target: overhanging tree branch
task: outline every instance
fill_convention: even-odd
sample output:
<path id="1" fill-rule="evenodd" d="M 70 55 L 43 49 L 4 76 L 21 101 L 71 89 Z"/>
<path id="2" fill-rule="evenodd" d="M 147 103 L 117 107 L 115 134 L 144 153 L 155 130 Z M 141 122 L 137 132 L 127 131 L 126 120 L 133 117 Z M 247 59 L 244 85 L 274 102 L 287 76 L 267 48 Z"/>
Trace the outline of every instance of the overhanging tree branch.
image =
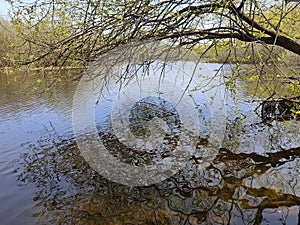
<path id="1" fill-rule="evenodd" d="M 32 34 L 30 38 L 26 38 L 27 43 L 39 46 L 50 46 L 36 52 L 34 59 L 23 63 L 34 62 L 49 56 L 56 52 L 55 64 L 61 60 L 66 63 L 66 56 L 90 62 L 98 56 L 120 44 L 148 39 L 178 41 L 182 44 L 196 43 L 202 40 L 231 39 L 236 39 L 244 42 L 263 43 L 273 46 L 277 45 L 300 56 L 300 43 L 281 32 L 279 27 L 274 26 L 264 27 L 270 23 L 269 18 L 255 14 L 262 11 L 261 7 L 258 11 L 259 4 L 264 4 L 258 0 L 246 0 L 234 1 L 230 0 L 176 1 L 156 1 L 152 0 L 132 1 L 119 1 L 115 0 L 96 3 L 78 4 L 71 2 L 58 3 L 48 0 L 40 0 L 35 6 L 35 12 L 26 11 L 21 7 L 16 7 L 15 20 L 27 25 L 23 21 L 32 21 L 31 25 L 36 24 L 38 30 L 45 20 L 51 20 L 54 27 L 46 29 L 45 33 L 54 28 L 55 36 L 59 34 L 59 28 L 67 29 L 68 35 L 60 35 L 58 41 L 52 39 L 48 40 L 37 35 Z M 41 15 L 42 19 L 32 17 L 33 13 L 38 16 L 38 10 L 47 5 L 52 5 L 47 12 Z M 60 23 L 70 17 L 69 28 L 62 28 Z M 58 33 L 55 29 L 59 26 Z M 38 25 L 34 21 L 39 21 Z M 42 52 L 42 56 L 38 54 Z"/>

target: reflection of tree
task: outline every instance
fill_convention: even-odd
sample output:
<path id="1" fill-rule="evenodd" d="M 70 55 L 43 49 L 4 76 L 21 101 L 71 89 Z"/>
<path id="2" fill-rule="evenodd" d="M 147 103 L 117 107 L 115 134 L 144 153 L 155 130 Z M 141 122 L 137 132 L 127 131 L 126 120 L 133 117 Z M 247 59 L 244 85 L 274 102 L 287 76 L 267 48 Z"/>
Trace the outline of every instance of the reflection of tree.
<path id="1" fill-rule="evenodd" d="M 280 169 L 288 163 L 295 164 L 300 155 L 300 148 L 293 148 L 283 151 L 259 155 L 255 153 L 235 153 L 222 147 L 212 162 L 204 169 L 199 160 L 191 159 L 191 163 L 186 166 L 182 171 L 165 181 L 149 187 L 129 187 L 111 182 L 101 177 L 89 167 L 80 155 L 78 150 L 72 141 L 51 142 L 50 140 L 41 140 L 38 145 L 30 146 L 30 151 L 21 158 L 25 169 L 21 170 L 18 177 L 21 185 L 33 183 L 37 190 L 35 198 L 37 202 L 34 216 L 38 217 L 40 224 L 149 224 L 259 224 L 263 222 L 266 210 L 275 209 L 300 205 L 300 195 L 282 192 L 269 187 L 258 187 L 249 182 L 253 177 L 265 174 L 272 169 Z M 274 216 L 278 212 L 274 210 Z"/>
<path id="2" fill-rule="evenodd" d="M 223 163 L 227 164 L 227 171 L 230 163 L 238 163 L 244 168 L 252 168 L 247 171 L 241 177 L 237 178 L 230 175 L 224 176 L 222 177 L 225 182 L 227 187 L 219 190 L 216 196 L 226 196 L 224 200 L 228 200 L 233 196 L 228 196 L 228 193 L 234 193 L 237 186 L 244 189 L 244 194 L 251 196 L 255 198 L 262 198 L 261 202 L 257 205 L 252 205 L 249 203 L 250 199 L 241 199 L 241 204 L 242 208 L 247 209 L 257 209 L 255 220 L 255 224 L 260 224 L 263 218 L 262 216 L 264 209 L 275 208 L 282 206 L 286 206 L 288 207 L 300 204 L 300 197 L 291 194 L 279 193 L 273 189 L 268 189 L 264 187 L 258 188 L 252 188 L 244 184 L 244 179 L 251 176 L 255 174 L 263 174 L 269 169 L 273 167 L 278 167 L 288 162 L 291 162 L 300 156 L 300 147 L 296 148 L 292 148 L 284 151 L 272 153 L 267 153 L 266 156 L 262 156 L 255 153 L 246 154 L 246 153 L 235 154 L 226 149 L 220 149 L 219 153 L 213 162 L 218 163 Z"/>
<path id="3" fill-rule="evenodd" d="M 56 79 L 53 74 L 56 76 L 67 76 L 69 71 L 61 71 L 53 71 L 46 76 L 42 71 L 22 71 L 16 72 L 13 76 L 2 74 L 0 74 L 0 94 L 2 98 L 0 100 L 0 105 L 3 106 L 4 104 L 7 109 L 8 113 L 20 111 L 20 104 L 25 105 L 32 106 L 34 103 L 36 108 L 39 108 L 39 105 L 43 104 L 48 107 L 55 106 L 55 110 L 65 109 L 67 106 L 71 108 L 71 103 L 69 106 L 68 103 L 73 96 L 75 87 L 77 83 L 64 80 L 57 82 L 55 87 L 53 86 L 50 91 L 46 88 L 52 84 L 54 79 Z"/>

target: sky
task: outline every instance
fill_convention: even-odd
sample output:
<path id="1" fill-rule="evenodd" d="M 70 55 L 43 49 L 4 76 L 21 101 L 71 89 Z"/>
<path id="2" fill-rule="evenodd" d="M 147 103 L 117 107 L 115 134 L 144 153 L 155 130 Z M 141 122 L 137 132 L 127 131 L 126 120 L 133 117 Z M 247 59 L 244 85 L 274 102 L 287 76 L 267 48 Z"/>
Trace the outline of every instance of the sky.
<path id="1" fill-rule="evenodd" d="M 8 11 L 8 10 L 10 6 L 5 0 L 0 0 L 0 15 L 7 15 Z"/>
<path id="2" fill-rule="evenodd" d="M 6 0 L 0 0 L 0 17 L 1 15 L 4 16 L 8 15 L 9 7 L 10 9 L 10 4 L 8 4 Z M 27 3 L 31 3 L 35 1 L 33 0 L 22 0 L 22 2 Z"/>

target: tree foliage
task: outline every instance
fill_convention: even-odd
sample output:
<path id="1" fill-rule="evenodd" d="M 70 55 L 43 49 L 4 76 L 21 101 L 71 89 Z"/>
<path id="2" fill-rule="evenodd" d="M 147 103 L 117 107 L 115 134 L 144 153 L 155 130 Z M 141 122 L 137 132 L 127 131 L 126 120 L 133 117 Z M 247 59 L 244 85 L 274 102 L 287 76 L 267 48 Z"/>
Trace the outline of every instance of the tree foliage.
<path id="1" fill-rule="evenodd" d="M 169 0 L 144 0 L 140 1 L 128 0 L 94 0 L 82 1 L 38 0 L 32 3 L 27 4 L 21 1 L 12 2 L 13 23 L 17 25 L 19 34 L 24 36 L 28 50 L 35 55 L 23 63 L 31 63 L 52 55 L 47 63 L 58 64 L 65 64 L 69 59 L 87 62 L 121 44 L 142 40 L 166 40 L 170 43 L 191 46 L 207 43 L 212 44 L 221 39 L 232 40 L 239 40 L 243 42 L 258 43 L 264 45 L 279 46 L 300 56 L 299 34 L 297 30 L 299 26 L 299 19 L 293 16 L 297 12 L 299 3 L 291 3 L 287 4 L 283 1 L 247 0 L 185 0 L 181 1 Z"/>

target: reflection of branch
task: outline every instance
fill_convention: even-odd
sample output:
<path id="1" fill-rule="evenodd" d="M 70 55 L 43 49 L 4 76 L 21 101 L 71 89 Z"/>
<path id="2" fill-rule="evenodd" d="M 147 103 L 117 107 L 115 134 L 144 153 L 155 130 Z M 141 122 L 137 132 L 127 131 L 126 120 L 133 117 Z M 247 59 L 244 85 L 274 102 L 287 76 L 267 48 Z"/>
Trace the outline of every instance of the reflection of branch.
<path id="1" fill-rule="evenodd" d="M 164 182 L 148 187 L 133 188 L 129 195 L 126 187 L 116 183 L 112 183 L 100 176 L 87 165 L 73 141 L 53 143 L 47 139 L 39 142 L 42 146 L 33 146 L 28 153 L 24 154 L 22 159 L 24 167 L 18 179 L 22 183 L 34 183 L 38 190 L 35 199 L 48 209 L 40 213 L 41 215 L 48 214 L 48 218 L 65 224 L 67 220 L 75 219 L 82 225 L 86 215 L 90 216 L 92 223 L 100 218 L 110 222 L 104 224 L 112 224 L 110 218 L 126 219 L 134 224 L 134 219 L 127 215 L 142 213 L 131 205 L 136 205 L 147 212 L 156 212 L 147 216 L 142 224 L 146 224 L 146 219 L 157 220 L 157 224 L 168 224 L 160 222 L 160 216 L 178 217 L 187 224 L 191 224 L 188 220 L 193 217 L 199 222 L 207 224 L 211 218 L 222 218 L 222 222 L 228 219 L 227 224 L 231 224 L 234 212 L 234 207 L 239 207 L 240 211 L 256 210 L 251 218 L 251 224 L 255 219 L 255 224 L 260 224 L 263 219 L 263 211 L 268 208 L 277 208 L 281 206 L 289 206 L 300 205 L 300 198 L 295 195 L 278 193 L 274 189 L 262 188 L 252 188 L 244 185 L 244 179 L 255 174 L 262 174 L 272 167 L 277 167 L 300 156 L 300 147 L 289 149 L 275 153 L 268 153 L 263 156 L 253 153 L 234 153 L 222 147 L 213 162 L 212 167 L 224 162 L 227 169 L 239 170 L 239 166 L 249 169 L 246 174 L 239 178 L 233 175 L 224 175 L 222 183 L 215 186 L 206 186 L 205 181 L 201 182 L 200 179 L 204 179 L 198 167 L 193 171 L 189 169 L 188 173 L 194 173 L 193 180 L 188 180 L 188 175 L 184 173 L 175 175 Z M 111 147 L 118 151 L 119 146 L 111 140 L 106 140 Z M 230 216 L 224 219 L 222 214 L 216 214 L 214 210 L 222 210 Z M 201 199 L 205 204 L 200 211 L 201 204 L 197 205 L 193 200 Z M 200 185 L 192 186 L 188 184 L 199 178 Z M 258 205 L 251 204 L 248 196 L 257 200 Z M 66 217 L 61 217 L 55 210 L 66 213 Z M 237 198 L 238 189 L 244 190 L 243 194 Z M 89 198 L 93 198 L 94 205 L 89 206 Z M 201 145 L 206 145 L 205 140 L 201 140 Z M 249 218 L 242 218 L 249 222 Z M 194 157 L 196 164 L 198 158 Z M 118 196 L 129 196 L 122 198 Z M 105 138 L 113 137 L 109 135 Z M 77 201 L 83 199 L 87 201 Z M 220 202 L 225 204 L 220 206 Z"/>
<path id="2" fill-rule="evenodd" d="M 222 162 L 231 161 L 241 162 L 249 165 L 244 165 L 242 166 L 254 168 L 251 171 L 246 173 L 242 178 L 238 178 L 231 176 L 227 177 L 223 177 L 225 184 L 223 188 L 219 190 L 216 195 L 222 199 L 226 201 L 230 201 L 233 197 L 236 192 L 236 187 L 241 187 L 245 189 L 247 194 L 253 197 L 258 198 L 264 198 L 260 204 L 256 206 L 250 205 L 248 199 L 241 199 L 242 207 L 245 209 L 257 209 L 255 220 L 254 224 L 261 224 L 263 217 L 263 211 L 268 208 L 277 208 L 281 206 L 291 207 L 300 204 L 300 197 L 290 194 L 282 194 L 275 191 L 274 189 L 262 187 L 260 188 L 253 188 L 243 185 L 244 179 L 255 174 L 262 174 L 272 167 L 277 167 L 286 163 L 292 161 L 300 156 L 300 147 L 297 147 L 282 151 L 273 153 L 266 153 L 267 156 L 259 155 L 255 153 L 246 154 L 248 153 L 242 153 L 236 154 L 227 149 L 223 148 L 220 149 L 219 154 L 215 157 L 214 163 L 218 163 Z"/>
<path id="3" fill-rule="evenodd" d="M 243 208 L 247 209 L 254 208 L 258 208 L 255 219 L 255 224 L 261 224 L 263 217 L 263 210 L 269 208 L 277 208 L 281 206 L 291 207 L 292 206 L 299 205 L 300 203 L 300 198 L 294 195 L 288 194 L 280 194 L 273 189 L 268 189 L 263 187 L 261 188 L 250 188 L 246 187 L 248 195 L 249 194 L 255 197 L 264 197 L 264 198 L 261 203 L 257 206 L 250 206 L 247 201 L 243 201 L 242 204 Z"/>
<path id="4" fill-rule="evenodd" d="M 254 164 L 257 165 L 266 165 L 270 164 L 270 167 L 276 167 L 281 165 L 287 162 L 293 161 L 296 158 L 300 156 L 300 147 L 296 147 L 298 148 L 293 148 L 286 150 L 281 151 L 272 153 L 266 153 L 267 156 L 260 155 L 255 153 L 234 153 L 227 149 L 223 148 L 220 149 L 218 154 L 214 161 L 215 162 L 223 162 L 229 159 L 232 160 L 244 160 L 249 159 L 253 160 Z"/>

